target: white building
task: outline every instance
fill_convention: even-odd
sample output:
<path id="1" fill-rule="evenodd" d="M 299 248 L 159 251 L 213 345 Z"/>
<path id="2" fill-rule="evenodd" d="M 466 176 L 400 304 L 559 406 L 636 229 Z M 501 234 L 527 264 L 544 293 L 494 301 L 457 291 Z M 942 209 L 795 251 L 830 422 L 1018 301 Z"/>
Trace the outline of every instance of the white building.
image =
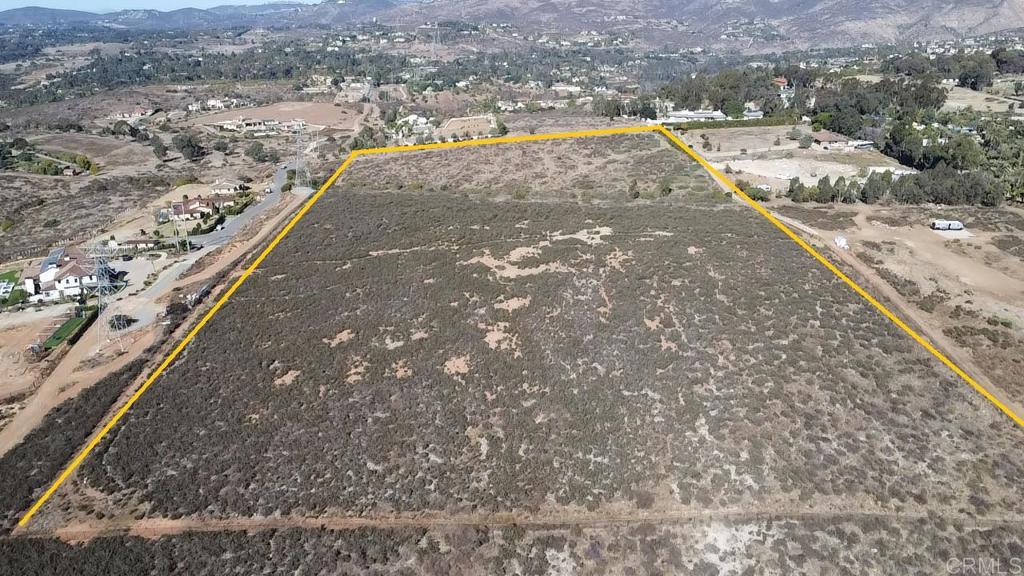
<path id="1" fill-rule="evenodd" d="M 241 182 L 233 180 L 216 181 L 211 187 L 211 192 L 215 195 L 219 195 L 228 196 L 233 195 L 243 190 L 243 185 Z"/>
<path id="2" fill-rule="evenodd" d="M 28 302 L 50 302 L 79 296 L 96 287 L 98 283 L 97 271 L 91 260 L 77 248 L 60 247 L 53 250 L 43 260 L 38 269 L 25 271 L 24 288 L 29 295 Z M 103 272 L 112 276 L 113 272 L 108 269 Z"/>
<path id="3" fill-rule="evenodd" d="M 667 113 L 667 120 L 673 122 L 694 122 L 717 121 L 723 121 L 728 119 L 728 116 L 719 110 L 680 110 Z"/>

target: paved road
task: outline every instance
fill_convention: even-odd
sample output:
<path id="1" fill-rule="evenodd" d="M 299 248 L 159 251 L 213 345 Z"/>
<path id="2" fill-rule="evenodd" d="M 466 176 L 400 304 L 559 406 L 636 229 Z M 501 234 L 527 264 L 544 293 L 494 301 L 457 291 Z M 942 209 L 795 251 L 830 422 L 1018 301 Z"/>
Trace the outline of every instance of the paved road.
<path id="1" fill-rule="evenodd" d="M 244 226 L 277 202 L 281 194 L 281 188 L 286 178 L 286 168 L 282 167 L 275 172 L 274 179 L 270 187 L 271 191 L 262 201 L 248 208 L 241 214 L 227 220 L 222 229 L 213 231 L 208 234 L 191 236 L 190 240 L 196 244 L 205 247 L 217 247 L 229 242 L 237 233 Z"/>
<path id="2" fill-rule="evenodd" d="M 287 181 L 287 170 L 291 166 L 287 163 L 278 168 L 270 186 L 271 192 L 259 203 L 248 208 L 241 214 L 228 220 L 221 230 L 216 230 L 208 234 L 189 237 L 193 242 L 206 248 L 220 246 L 229 242 L 236 235 L 239 230 L 256 217 L 278 202 L 282 194 L 281 189 Z M 312 192 L 307 189 L 295 188 L 294 193 L 308 194 Z"/>

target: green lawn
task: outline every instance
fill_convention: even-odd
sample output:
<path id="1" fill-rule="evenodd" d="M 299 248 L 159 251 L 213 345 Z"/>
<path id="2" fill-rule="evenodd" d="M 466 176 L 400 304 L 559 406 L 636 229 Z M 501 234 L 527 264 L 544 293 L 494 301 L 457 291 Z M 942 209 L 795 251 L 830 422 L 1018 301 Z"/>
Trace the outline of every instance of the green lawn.
<path id="1" fill-rule="evenodd" d="M 57 329 L 43 344 L 45 350 L 49 350 L 57 346 L 76 332 L 76 331 L 87 319 L 87 317 L 78 317 L 76 316 L 68 320 Z"/>
<path id="2" fill-rule="evenodd" d="M 0 300 L 0 305 L 11 306 L 15 305 L 23 301 L 27 298 L 27 295 L 23 289 L 17 286 L 20 278 L 20 272 L 17 270 L 11 270 L 6 272 L 0 273 L 0 281 L 8 281 L 12 283 L 16 286 L 6 300 Z"/>
<path id="3" fill-rule="evenodd" d="M 23 302 L 28 299 L 28 293 L 24 289 L 19 287 L 12 290 L 11 294 L 7 298 L 3 303 L 3 305 L 8 306 L 14 306 Z"/>

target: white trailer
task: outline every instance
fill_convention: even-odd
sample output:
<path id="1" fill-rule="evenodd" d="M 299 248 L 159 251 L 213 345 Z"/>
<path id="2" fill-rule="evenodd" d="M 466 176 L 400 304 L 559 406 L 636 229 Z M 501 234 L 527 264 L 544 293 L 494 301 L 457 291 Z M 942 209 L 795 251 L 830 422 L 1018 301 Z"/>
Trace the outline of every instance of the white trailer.
<path id="1" fill-rule="evenodd" d="M 931 229 L 936 230 L 964 230 L 965 226 L 962 222 L 955 220 L 933 220 L 930 225 Z"/>

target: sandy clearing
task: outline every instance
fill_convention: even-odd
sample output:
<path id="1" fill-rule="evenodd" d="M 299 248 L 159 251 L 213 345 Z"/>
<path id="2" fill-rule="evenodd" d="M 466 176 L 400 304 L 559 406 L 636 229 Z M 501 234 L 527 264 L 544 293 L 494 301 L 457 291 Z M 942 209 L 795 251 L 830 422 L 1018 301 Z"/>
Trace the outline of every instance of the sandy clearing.
<path id="1" fill-rule="evenodd" d="M 117 347 L 103 340 L 101 331 L 95 323 L 85 333 L 76 345 L 72 347 L 50 375 L 44 380 L 35 393 L 7 427 L 0 431 L 0 456 L 20 442 L 33 429 L 38 426 L 49 411 L 64 401 L 74 397 L 83 390 L 91 386 L 105 376 L 124 367 L 155 342 L 158 331 L 154 326 L 124 335 L 122 339 L 126 350 L 122 354 Z"/>
<path id="2" fill-rule="evenodd" d="M 332 348 L 349 341 L 354 337 L 354 332 L 348 328 L 336 334 L 332 339 L 323 339 L 323 342 L 327 344 Z"/>
<path id="3" fill-rule="evenodd" d="M 1002 113 L 1008 112 L 1011 104 L 1016 104 L 1013 100 L 982 92 L 978 92 L 962 87 L 953 87 L 949 89 L 946 103 L 941 111 L 956 111 L 971 108 L 976 111 Z"/>
<path id="4" fill-rule="evenodd" d="M 469 371 L 469 356 L 460 356 L 451 358 L 444 363 L 444 372 L 451 375 L 458 375 L 467 374 Z"/>
<path id="5" fill-rule="evenodd" d="M 282 102 L 273 105 L 235 109 L 196 117 L 189 121 L 189 125 L 201 125 L 233 120 L 243 117 L 264 120 L 274 120 L 282 122 L 301 119 L 309 124 L 341 130 L 356 130 L 363 115 L 361 108 L 357 109 L 353 106 L 337 106 L 332 103 L 312 102 Z"/>
<path id="6" fill-rule="evenodd" d="M 815 185 L 819 180 L 827 175 L 834 181 L 840 177 L 847 179 L 860 179 L 861 167 L 842 162 L 810 158 L 758 159 L 743 159 L 713 162 L 716 168 L 725 171 L 727 167 L 734 171 L 773 179 L 779 183 L 788 182 L 796 176 L 806 185 Z M 881 162 L 876 165 L 872 165 L 865 168 L 869 172 L 895 171 L 902 168 Z"/>
<path id="7" fill-rule="evenodd" d="M 2 400 L 30 392 L 35 386 L 43 365 L 33 359 L 28 347 L 37 342 L 48 325 L 45 321 L 30 323 L 0 331 L 0 400 Z"/>
<path id="8" fill-rule="evenodd" d="M 529 306 L 532 300 L 531 296 L 527 295 L 526 297 L 515 297 L 503 300 L 494 304 L 493 308 L 503 310 L 510 312 Z"/>

